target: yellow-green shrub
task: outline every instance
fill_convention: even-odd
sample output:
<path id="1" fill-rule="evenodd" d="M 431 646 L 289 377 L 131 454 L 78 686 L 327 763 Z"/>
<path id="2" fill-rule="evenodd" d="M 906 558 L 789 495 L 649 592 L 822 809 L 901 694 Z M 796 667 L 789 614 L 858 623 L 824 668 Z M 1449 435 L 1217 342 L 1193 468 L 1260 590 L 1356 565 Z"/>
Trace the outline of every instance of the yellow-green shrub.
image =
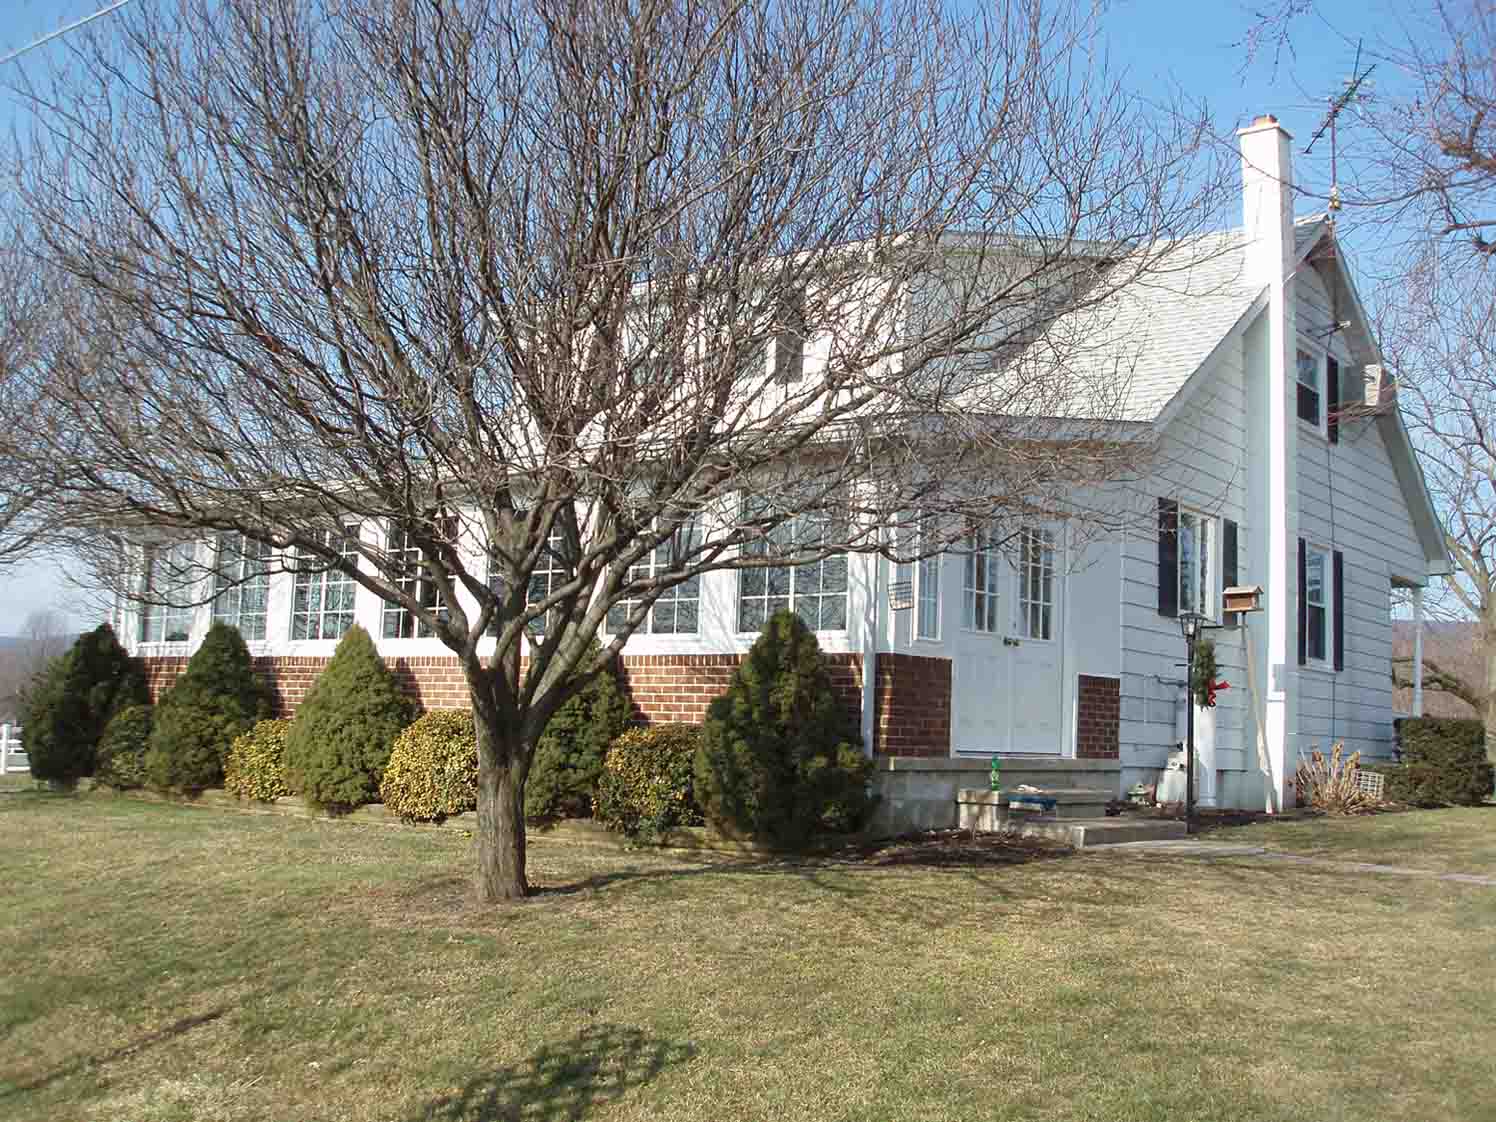
<path id="1" fill-rule="evenodd" d="M 232 743 L 225 766 L 224 788 L 239 798 L 269 802 L 292 793 L 285 780 L 284 762 L 286 738 L 291 721 L 282 719 L 266 719 L 258 722 L 249 730 L 236 738 Z"/>
<path id="2" fill-rule="evenodd" d="M 477 752 L 473 716 L 469 710 L 434 710 L 423 715 L 397 736 L 379 789 L 386 810 L 410 821 L 436 821 L 475 809 L 477 784 Z"/>
<path id="3" fill-rule="evenodd" d="M 607 752 L 595 802 L 595 818 L 610 829 L 652 840 L 677 827 L 699 824 L 703 819 L 693 791 L 694 761 L 702 741 L 699 725 L 665 724 L 627 731 L 613 741 Z"/>

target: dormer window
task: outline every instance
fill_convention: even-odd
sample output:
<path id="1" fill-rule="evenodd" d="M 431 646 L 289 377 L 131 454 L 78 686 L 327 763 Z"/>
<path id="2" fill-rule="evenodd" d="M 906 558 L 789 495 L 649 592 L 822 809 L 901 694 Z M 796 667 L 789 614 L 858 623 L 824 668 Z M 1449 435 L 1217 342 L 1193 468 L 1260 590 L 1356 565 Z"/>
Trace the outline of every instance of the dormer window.
<path id="1" fill-rule="evenodd" d="M 1322 405 L 1323 361 L 1320 355 L 1300 348 L 1297 352 L 1297 414 L 1299 419 L 1319 429 L 1322 423 Z"/>

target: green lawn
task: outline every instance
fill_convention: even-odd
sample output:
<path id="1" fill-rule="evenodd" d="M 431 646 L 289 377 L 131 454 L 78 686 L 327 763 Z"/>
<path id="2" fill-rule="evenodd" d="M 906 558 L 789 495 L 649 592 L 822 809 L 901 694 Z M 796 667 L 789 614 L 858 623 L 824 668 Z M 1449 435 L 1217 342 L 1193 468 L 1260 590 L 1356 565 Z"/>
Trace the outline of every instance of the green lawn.
<path id="1" fill-rule="evenodd" d="M 1261 845 L 1271 850 L 1357 862 L 1368 862 L 1442 871 L 1496 875 L 1496 802 L 1483 806 L 1414 813 L 1389 813 L 1337 818 L 1320 818 L 1276 821 L 1266 820 L 1245 826 L 1216 830 L 1205 835 L 1206 840 Z"/>
<path id="2" fill-rule="evenodd" d="M 1496 889 L 1365 876 L 1251 860 L 1160 860 L 1099 854 L 1028 860 L 996 848 L 797 865 L 625 855 L 537 839 L 531 846 L 533 878 L 548 891 L 522 906 L 480 912 L 467 903 L 466 840 L 459 833 L 322 822 L 119 800 L 0 794 L 0 948 L 0 1118 L 151 1121 L 312 1119 L 736 1120 L 1490 1119 L 1495 1115 Z"/>

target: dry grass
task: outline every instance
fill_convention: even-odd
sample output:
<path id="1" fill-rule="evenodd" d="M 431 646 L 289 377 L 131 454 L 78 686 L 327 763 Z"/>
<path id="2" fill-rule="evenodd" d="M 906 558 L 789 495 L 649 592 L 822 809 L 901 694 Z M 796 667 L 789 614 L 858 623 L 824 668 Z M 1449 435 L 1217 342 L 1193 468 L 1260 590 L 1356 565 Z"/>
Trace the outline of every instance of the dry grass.
<path id="1" fill-rule="evenodd" d="M 1246 826 L 1218 829 L 1205 836 L 1207 840 L 1260 845 L 1278 851 L 1358 862 L 1379 863 L 1438 871 L 1496 875 L 1496 802 L 1481 806 L 1421 811 L 1400 811 L 1343 818 L 1328 817 L 1275 821 L 1266 819 Z"/>
<path id="2" fill-rule="evenodd" d="M 0 930 L 8 967 L 0 979 L 0 1117 L 32 1119 L 526 1119 L 1283 1119 L 1488 1117 L 1496 1057 L 1471 1042 L 1488 1035 L 1496 999 L 1496 891 L 1456 885 L 1374 881 L 1248 861 L 1148 861 L 1101 856 L 1022 861 L 1027 854 L 896 850 L 865 861 L 770 863 L 628 855 L 534 842 L 531 865 L 545 893 L 519 908 L 475 910 L 463 885 L 467 841 L 455 832 L 384 829 L 131 802 L 24 794 L 0 796 L 0 870 L 8 889 Z"/>

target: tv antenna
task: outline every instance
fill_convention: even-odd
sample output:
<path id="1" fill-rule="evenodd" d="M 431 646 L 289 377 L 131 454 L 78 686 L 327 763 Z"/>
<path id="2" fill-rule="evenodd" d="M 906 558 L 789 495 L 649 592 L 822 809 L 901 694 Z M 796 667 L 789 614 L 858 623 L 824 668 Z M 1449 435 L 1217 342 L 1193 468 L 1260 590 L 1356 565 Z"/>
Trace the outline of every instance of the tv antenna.
<path id="1" fill-rule="evenodd" d="M 1363 96 L 1363 85 L 1369 94 L 1370 86 L 1368 79 L 1376 64 L 1369 64 L 1363 72 L 1360 67 L 1362 48 L 1359 40 L 1351 77 L 1343 81 L 1343 90 L 1328 99 L 1329 105 L 1325 116 L 1303 151 L 1305 155 L 1310 154 L 1316 142 L 1328 132 L 1330 137 L 1331 155 L 1331 184 L 1328 201 L 1331 222 L 1342 207 L 1338 183 L 1338 150 L 1337 121 L 1339 114 Z"/>

